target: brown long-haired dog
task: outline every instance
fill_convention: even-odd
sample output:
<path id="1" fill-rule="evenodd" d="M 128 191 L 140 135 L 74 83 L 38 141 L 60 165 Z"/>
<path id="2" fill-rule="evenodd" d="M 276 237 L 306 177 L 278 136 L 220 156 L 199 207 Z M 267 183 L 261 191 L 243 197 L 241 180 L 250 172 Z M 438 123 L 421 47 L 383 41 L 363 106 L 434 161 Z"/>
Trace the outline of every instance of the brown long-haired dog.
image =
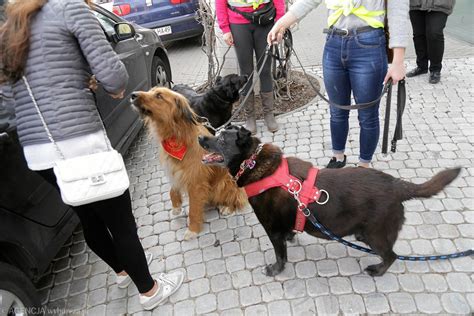
<path id="1" fill-rule="evenodd" d="M 201 160 L 205 152 L 198 142 L 198 135 L 210 135 L 206 128 L 198 122 L 195 114 L 190 107 L 185 97 L 166 88 L 156 87 L 147 92 L 132 92 L 132 103 L 142 116 L 149 132 L 157 136 L 160 146 L 160 161 L 169 174 L 171 185 L 170 195 L 174 214 L 179 214 L 181 210 L 183 193 L 188 193 L 189 199 L 189 227 L 184 236 L 186 240 L 196 237 L 201 230 L 203 219 L 203 213 L 205 205 L 222 206 L 221 213 L 231 213 L 244 207 L 247 203 L 247 198 L 244 191 L 236 186 L 225 168 L 220 167 L 202 165 Z M 175 151 L 171 150 L 171 154 L 165 151 L 166 147 L 170 152 L 170 147 L 179 148 Z M 178 157 L 184 153 L 182 148 L 186 148 L 183 158 Z"/>

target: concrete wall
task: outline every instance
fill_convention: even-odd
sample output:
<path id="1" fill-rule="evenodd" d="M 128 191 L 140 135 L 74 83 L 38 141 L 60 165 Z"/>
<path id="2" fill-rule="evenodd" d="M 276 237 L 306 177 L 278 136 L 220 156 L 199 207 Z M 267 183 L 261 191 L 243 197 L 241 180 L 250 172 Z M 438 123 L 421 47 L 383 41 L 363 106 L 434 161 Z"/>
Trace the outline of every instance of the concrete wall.
<path id="1" fill-rule="evenodd" d="M 446 30 L 446 33 L 454 37 L 467 42 L 474 44 L 474 0 L 457 0 L 452 14 L 448 18 Z"/>

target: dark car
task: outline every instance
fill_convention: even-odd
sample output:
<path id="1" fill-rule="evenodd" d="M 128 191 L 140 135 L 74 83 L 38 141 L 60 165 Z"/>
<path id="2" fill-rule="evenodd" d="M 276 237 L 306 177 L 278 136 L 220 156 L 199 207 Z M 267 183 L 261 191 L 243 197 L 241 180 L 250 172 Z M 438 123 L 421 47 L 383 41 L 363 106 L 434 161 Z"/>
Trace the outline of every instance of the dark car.
<path id="1" fill-rule="evenodd" d="M 147 28 L 154 29 L 164 42 L 169 42 L 194 37 L 201 38 L 204 30 L 203 26 L 199 21 L 199 0 L 115 0 L 113 3 L 113 12 L 129 21 L 131 21 Z"/>
<path id="2" fill-rule="evenodd" d="M 63 203 L 57 191 L 39 176 L 28 169 L 17 137 L 10 93 L 5 87 L 0 87 L 1 96 L 0 103 L 0 315 L 15 315 L 12 309 L 25 312 L 24 307 L 35 307 L 40 305 L 34 284 L 45 272 L 53 259 L 78 224 L 78 219 L 71 209 Z M 142 127 L 142 123 L 137 114 L 129 105 L 129 94 L 136 90 L 146 90 L 155 85 L 168 85 L 171 80 L 171 72 L 166 50 L 155 32 L 141 27 L 132 25 L 100 7 L 93 7 L 93 11 L 99 20 L 111 44 L 126 66 L 130 77 L 124 100 L 118 100 L 112 98 L 100 88 L 97 92 L 98 108 L 106 127 L 107 133 L 114 147 L 122 153 L 126 151 Z M 124 23 L 131 27 L 118 27 L 118 23 Z"/>

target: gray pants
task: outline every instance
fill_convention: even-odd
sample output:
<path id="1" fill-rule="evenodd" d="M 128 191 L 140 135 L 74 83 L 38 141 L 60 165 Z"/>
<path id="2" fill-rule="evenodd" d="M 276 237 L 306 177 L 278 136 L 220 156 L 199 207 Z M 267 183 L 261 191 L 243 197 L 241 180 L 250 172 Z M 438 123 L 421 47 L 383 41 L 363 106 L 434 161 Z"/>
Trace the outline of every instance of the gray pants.
<path id="1" fill-rule="evenodd" d="M 265 49 L 267 45 L 267 36 L 273 25 L 272 23 L 266 26 L 258 26 L 251 23 L 248 24 L 230 24 L 231 32 L 233 37 L 235 49 L 240 69 L 241 75 L 246 75 L 250 76 L 254 70 L 253 53 L 255 51 L 256 60 L 260 62 L 256 65 L 259 70 L 264 59 Z M 266 61 L 265 65 L 260 74 L 260 92 L 271 92 L 273 89 L 273 83 L 271 71 L 271 57 L 269 56 Z M 243 95 L 247 95 L 252 85 L 252 81 L 249 81 L 242 91 Z"/>

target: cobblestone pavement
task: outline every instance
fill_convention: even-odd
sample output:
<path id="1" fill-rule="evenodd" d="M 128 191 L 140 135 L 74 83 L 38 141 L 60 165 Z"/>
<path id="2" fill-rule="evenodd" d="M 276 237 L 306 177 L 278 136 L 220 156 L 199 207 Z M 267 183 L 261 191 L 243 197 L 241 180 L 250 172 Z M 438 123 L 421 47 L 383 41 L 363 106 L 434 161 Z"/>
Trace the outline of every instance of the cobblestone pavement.
<path id="1" fill-rule="evenodd" d="M 368 264 L 378 260 L 375 256 L 349 249 L 335 242 L 322 240 L 302 234 L 289 244 L 287 268 L 277 277 L 266 277 L 260 272 L 263 265 L 274 262 L 273 248 L 262 227 L 251 210 L 238 215 L 223 217 L 213 210 L 207 212 L 203 232 L 194 241 L 182 241 L 186 225 L 186 216 L 173 217 L 168 193 L 170 186 L 158 161 L 156 142 L 143 132 L 131 148 L 126 160 L 130 176 L 134 211 L 143 248 L 155 255 L 150 267 L 152 274 L 179 269 L 185 269 L 186 279 L 181 288 L 163 305 L 151 312 L 142 312 L 134 284 L 124 291 L 115 285 L 115 274 L 86 247 L 81 231 L 77 231 L 58 255 L 49 272 L 40 282 L 43 301 L 50 309 L 67 310 L 89 315 L 120 315 L 125 314 L 148 315 L 291 315 L 381 313 L 432 313 L 471 314 L 474 309 L 474 259 L 468 258 L 431 262 L 396 262 L 383 277 L 370 277 L 362 271 Z M 428 85 L 426 75 L 407 80 L 408 97 L 406 113 L 404 117 L 404 138 L 399 144 L 397 153 L 384 157 L 378 153 L 373 162 L 374 167 L 398 177 L 418 183 L 425 181 L 444 167 L 463 166 L 461 176 L 443 192 L 430 199 L 405 202 L 406 220 L 395 247 L 397 253 L 403 255 L 424 255 L 449 253 L 474 247 L 474 154 L 473 66 L 474 58 L 446 59 L 441 84 Z M 319 166 L 325 166 L 330 155 L 330 139 L 328 106 L 314 99 L 307 107 L 278 118 L 283 128 L 273 135 L 264 131 L 262 124 L 258 124 L 261 140 L 275 143 L 282 147 L 287 155 L 295 155 Z M 351 126 L 348 148 L 349 166 L 357 162 L 358 144 L 358 129 L 355 115 L 351 115 Z M 320 68 L 314 67 L 309 70 L 318 75 Z"/>

